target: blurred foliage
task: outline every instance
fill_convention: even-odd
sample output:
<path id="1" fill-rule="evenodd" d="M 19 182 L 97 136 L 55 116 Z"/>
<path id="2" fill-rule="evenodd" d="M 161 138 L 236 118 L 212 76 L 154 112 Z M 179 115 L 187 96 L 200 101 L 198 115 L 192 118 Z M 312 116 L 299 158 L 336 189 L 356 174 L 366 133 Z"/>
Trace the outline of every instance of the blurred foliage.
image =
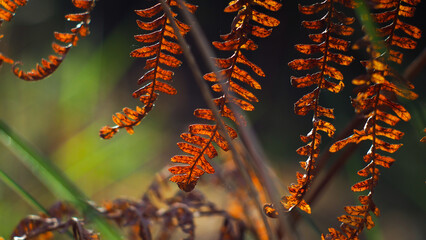
<path id="1" fill-rule="evenodd" d="M 139 34 L 133 10 L 147 7 L 152 1 L 128 1 L 124 4 L 117 4 L 113 1 L 99 0 L 93 14 L 90 35 L 71 50 L 65 61 L 51 77 L 39 82 L 29 83 L 16 79 L 6 65 L 0 70 L 0 119 L 44 155 L 51 159 L 83 192 L 96 202 L 114 199 L 121 196 L 138 197 L 142 195 L 154 173 L 168 164 L 170 157 L 179 152 L 175 144 L 188 123 L 193 123 L 192 111 L 196 107 L 205 107 L 200 97 L 187 69 L 177 72 L 174 85 L 179 91 L 178 96 L 161 96 L 149 117 L 143 121 L 134 135 L 119 134 L 113 140 L 105 141 L 98 137 L 98 129 L 105 124 L 112 124 L 111 115 L 125 106 L 133 107 L 139 102 L 130 96 L 136 88 L 136 82 L 143 72 L 143 61 L 130 58 L 129 52 L 139 46 L 132 35 Z M 298 54 L 293 48 L 294 44 L 308 41 L 300 26 L 301 18 L 297 10 L 296 1 L 287 1 L 280 12 L 274 14 L 282 23 L 267 40 L 258 40 L 259 51 L 249 56 L 262 67 L 268 77 L 260 80 L 263 90 L 254 94 L 261 100 L 249 116 L 266 150 L 276 166 L 276 172 L 286 186 L 291 181 L 301 159 L 294 150 L 300 145 L 299 135 L 306 132 L 311 120 L 293 114 L 293 104 L 304 91 L 290 87 L 289 77 L 292 73 L 286 64 Z M 393 156 L 397 161 L 393 167 L 384 171 L 377 189 L 376 201 L 383 213 L 374 231 L 368 233 L 367 239 L 426 239 L 426 205 L 425 170 L 425 145 L 419 142 L 426 124 L 426 81 L 426 73 L 424 69 L 414 81 L 419 98 L 413 102 L 403 102 L 412 115 L 412 121 L 398 125 L 406 133 L 403 139 L 404 147 Z M 6 55 L 24 61 L 24 69 L 31 69 L 41 58 L 50 54 L 50 43 L 53 39 L 53 31 L 61 31 L 68 26 L 62 17 L 72 9 L 71 1 L 37 0 L 18 10 L 13 22 L 3 24 L 1 31 L 5 36 L 0 43 L 0 49 Z M 328 226 L 337 225 L 336 217 L 342 212 L 339 207 L 355 201 L 348 187 L 359 179 L 353 169 L 361 169 L 363 148 L 350 159 L 346 168 L 328 188 L 314 209 L 312 217 L 323 233 Z M 59 200 L 29 171 L 18 160 L 5 145 L 0 145 L 0 168 L 41 203 L 45 208 Z M 8 236 L 20 219 L 37 211 L 0 181 L 0 236 Z M 232 16 L 221 12 L 228 1 L 201 1 L 197 16 L 209 40 L 219 40 L 219 34 L 227 33 Z M 355 62 L 344 71 L 346 87 L 341 95 L 324 95 L 321 101 L 326 105 L 334 105 L 338 121 L 332 123 L 340 130 L 355 116 L 347 96 L 353 96 L 352 87 L 349 80 L 363 71 L 359 63 Z M 400 72 L 409 64 L 426 45 L 425 36 L 419 42 L 417 51 L 407 52 Z M 419 5 L 416 18 L 409 20 L 422 29 L 426 29 L 424 18 L 426 7 L 424 2 Z M 305 222 L 298 226 L 304 240 L 317 235 Z M 358 57 L 365 55 L 361 52 L 353 52 Z M 324 149 L 331 140 L 323 142 Z M 170 124 L 169 119 L 174 119 L 174 125 Z M 357 38 L 362 35 L 358 28 Z"/>

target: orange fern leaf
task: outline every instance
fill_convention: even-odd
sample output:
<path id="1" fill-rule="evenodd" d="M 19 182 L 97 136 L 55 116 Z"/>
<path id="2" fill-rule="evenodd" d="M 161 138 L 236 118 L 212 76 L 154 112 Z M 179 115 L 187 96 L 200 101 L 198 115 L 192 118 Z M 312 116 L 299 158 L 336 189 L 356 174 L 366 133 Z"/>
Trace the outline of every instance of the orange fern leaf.
<path id="1" fill-rule="evenodd" d="M 7 57 L 0 53 L 0 65 L 4 62 L 11 64 L 15 63 L 14 62 L 14 60 Z"/>
<path id="2" fill-rule="evenodd" d="M 400 16 L 412 16 L 412 6 L 420 1 L 375 1 L 374 8 L 383 11 L 372 15 L 374 19 L 378 24 L 390 24 L 378 29 L 379 34 L 384 37 L 388 50 L 384 53 L 378 52 L 381 50 L 377 43 L 369 42 L 367 37 L 363 39 L 367 47 L 367 51 L 372 59 L 362 62 L 368 73 L 353 80 L 354 85 L 363 85 L 362 89 L 352 101 L 355 111 L 359 113 L 365 113 L 367 119 L 362 130 L 354 130 L 354 134 L 347 138 L 336 142 L 330 148 L 331 153 L 338 151 L 350 143 L 358 143 L 365 140 L 369 140 L 373 143 L 363 159 L 368 165 L 357 173 L 366 179 L 353 185 L 351 190 L 355 192 L 369 191 L 369 194 L 358 197 L 361 205 L 345 207 L 346 215 L 342 215 L 338 219 L 341 223 L 341 232 L 331 228 L 326 236 L 322 235 L 322 239 L 358 239 L 358 235 L 362 232 L 364 228 L 371 229 L 374 225 L 370 212 L 379 217 L 380 212 L 373 201 L 372 197 L 380 175 L 379 166 L 389 168 L 395 160 L 391 157 L 382 155 L 380 152 L 394 153 L 403 145 L 388 142 L 381 139 L 385 137 L 394 140 L 400 140 L 405 133 L 393 128 L 400 120 L 408 121 L 411 117 L 408 111 L 391 97 L 396 95 L 412 100 L 418 97 L 416 93 L 401 87 L 401 80 L 389 64 L 389 62 L 402 63 L 402 53 L 392 49 L 395 46 L 401 48 L 412 49 L 416 42 L 410 38 L 397 37 L 395 30 L 399 29 L 411 37 L 420 38 L 420 30 L 413 26 L 404 23 L 400 20 Z M 411 83 L 402 81 L 409 88 L 415 88 Z M 379 122 L 385 123 L 392 127 L 382 127 Z M 392 113 L 386 112 L 391 109 Z"/>
<path id="3" fill-rule="evenodd" d="M 60 65 L 71 47 L 76 45 L 80 38 L 87 36 L 89 34 L 90 14 L 95 5 L 95 0 L 73 0 L 72 2 L 75 7 L 85 10 L 85 12 L 65 15 L 66 21 L 78 22 L 76 27 L 72 28 L 70 33 L 64 33 L 54 32 L 54 38 L 64 44 L 68 44 L 64 46 L 56 43 L 52 43 L 52 48 L 57 55 L 50 55 L 47 60 L 42 58 L 41 64 L 37 64 L 35 68 L 27 72 L 21 70 L 18 66 L 21 62 L 15 62 L 12 67 L 12 70 L 15 75 L 20 78 L 27 81 L 35 81 L 43 79 L 51 75 Z M 27 1 L 19 1 L 23 4 Z"/>
<path id="4" fill-rule="evenodd" d="M 243 119 L 231 110 L 228 104 L 233 104 L 245 111 L 252 111 L 255 107 L 250 103 L 259 101 L 256 96 L 244 87 L 244 85 L 257 89 L 261 89 L 260 85 L 249 73 L 238 66 L 240 64 L 249 68 L 258 76 L 265 77 L 265 75 L 261 68 L 254 64 L 243 55 L 243 50 L 256 50 L 257 46 L 249 36 L 264 37 L 269 36 L 272 30 L 267 27 L 276 27 L 280 22 L 273 17 L 257 11 L 254 6 L 257 5 L 271 11 L 277 11 L 281 6 L 281 4 L 272 0 L 257 0 L 253 1 L 243 0 L 231 1 L 224 11 L 227 12 L 238 12 L 232 23 L 231 32 L 221 36 L 223 42 L 213 42 L 213 44 L 218 50 L 225 51 L 233 51 L 233 54 L 228 58 L 220 58 L 216 60 L 217 64 L 221 69 L 219 77 L 212 73 L 207 73 L 204 77 L 205 81 L 213 82 L 212 90 L 216 92 L 223 92 L 225 87 L 231 94 L 225 94 L 213 100 L 218 107 L 221 116 L 226 117 L 237 123 Z M 227 141 L 219 134 L 217 123 L 211 125 L 197 124 L 190 126 L 189 133 L 185 133 L 181 135 L 182 139 L 186 141 L 178 144 L 182 151 L 191 154 L 188 156 L 175 156 L 170 160 L 184 165 L 172 166 L 169 170 L 174 175 L 170 180 L 177 183 L 180 188 L 185 191 L 191 191 L 195 186 L 200 176 L 206 173 L 213 173 L 214 170 L 205 157 L 206 156 L 211 159 L 215 157 L 217 153 L 212 144 L 214 142 L 225 151 L 229 150 Z M 211 121 L 219 121 L 214 118 L 211 110 L 207 109 L 197 109 L 194 113 L 195 117 Z M 236 131 L 226 125 L 228 133 L 232 139 L 237 137 Z M 224 83 L 219 83 L 219 79 L 223 79 Z M 208 136 L 202 138 L 200 135 Z"/>
<path id="5" fill-rule="evenodd" d="M 27 4 L 28 0 L 14 0 L 16 1 L 8 0 L 2 0 L 1 2 L 0 0 L 0 5 L 4 8 L 0 8 L 0 21 L 11 21 L 16 11 L 18 6 L 23 6 Z"/>
<path id="6" fill-rule="evenodd" d="M 419 141 L 421 142 L 424 142 L 425 144 L 426 140 L 426 136 L 422 137 L 423 138 Z M 426 132 L 426 127 L 424 130 L 425 134 Z"/>
<path id="7" fill-rule="evenodd" d="M 219 133 L 217 125 L 199 124 L 189 126 L 189 133 L 185 133 L 181 134 L 181 138 L 186 142 L 179 142 L 178 145 L 180 149 L 190 155 L 176 155 L 170 160 L 173 162 L 180 163 L 185 165 L 174 166 L 168 169 L 174 176 L 170 177 L 170 181 L 176 182 L 181 189 L 188 192 L 193 190 L 200 176 L 206 173 L 214 173 L 214 169 L 207 160 L 206 157 L 211 159 L 217 156 L 217 152 L 212 143 L 218 144 L 222 149 L 226 151 L 229 149 L 228 144 L 224 137 Z M 231 128 L 227 126 L 228 133 L 231 138 L 236 138 L 237 136 L 236 132 Z"/>
<path id="8" fill-rule="evenodd" d="M 307 213 L 311 213 L 311 208 L 303 199 L 315 175 L 316 161 L 319 154 L 319 146 L 321 142 L 321 136 L 318 132 L 324 132 L 330 137 L 334 136 L 335 128 L 330 122 L 320 119 L 320 117 L 324 117 L 334 119 L 334 110 L 319 105 L 320 93 L 324 90 L 334 93 L 340 92 L 344 85 L 342 81 L 344 76 L 339 70 L 330 64 L 348 66 L 354 58 L 335 51 L 347 51 L 349 47 L 349 42 L 336 36 L 348 36 L 352 34 L 354 30 L 349 25 L 353 23 L 355 19 L 347 16 L 338 10 L 338 3 L 350 8 L 354 7 L 353 1 L 328 0 L 310 5 L 299 5 L 299 10 L 302 14 L 311 15 L 326 11 L 324 17 L 311 21 L 303 21 L 301 25 L 310 30 L 321 30 L 321 33 L 312 34 L 308 35 L 314 44 L 299 44 L 295 46 L 296 50 L 306 55 L 319 54 L 318 58 L 295 59 L 288 64 L 293 70 L 305 70 L 318 69 L 318 72 L 300 77 L 291 76 L 291 83 L 294 87 L 301 88 L 317 85 L 315 89 L 301 98 L 295 103 L 294 108 L 296 114 L 304 116 L 312 111 L 313 113 L 313 127 L 309 133 L 305 136 L 301 136 L 301 140 L 307 144 L 297 149 L 297 154 L 309 157 L 306 161 L 300 163 L 301 167 L 306 171 L 307 174 L 297 173 L 297 184 L 293 184 L 288 187 L 291 196 L 283 196 L 282 203 L 284 208 L 290 211 L 296 206 Z M 337 80 L 337 83 L 331 80 Z"/>
<path id="9" fill-rule="evenodd" d="M 18 7 L 19 6 L 23 6 L 27 4 L 27 0 L 18 0 L 14 1 L 10 0 L 3 0 L 5 1 L 0 1 L 0 6 L 4 7 L 0 9 L 0 27 L 4 21 L 11 21 L 11 20 L 15 14 Z M 11 64 L 15 63 L 14 62 L 14 60 L 7 57 L 0 53 L 0 64 L 1 66 L 3 62 Z M 0 39 L 4 37 L 4 35 L 0 35 Z"/>
<path id="10" fill-rule="evenodd" d="M 140 29 L 150 32 L 143 34 L 135 35 L 135 39 L 140 42 L 144 43 L 143 47 L 133 50 L 129 55 L 133 57 L 144 58 L 148 58 L 144 68 L 148 71 L 136 82 L 140 85 L 145 84 L 133 93 L 133 97 L 138 99 L 145 105 L 141 108 L 137 106 L 136 111 L 126 108 L 123 109 L 124 114 L 117 112 L 113 117 L 113 121 L 117 125 L 113 127 L 107 126 L 103 127 L 100 131 L 100 136 L 105 139 L 109 139 L 122 128 L 126 129 L 128 133 L 133 134 L 133 127 L 139 125 L 142 120 L 151 110 L 157 97 L 162 93 L 173 95 L 178 91 L 168 83 L 173 79 L 174 72 L 164 68 L 163 65 L 168 67 L 175 68 L 179 67 L 183 63 L 174 56 L 182 53 L 181 47 L 176 41 L 177 38 L 170 24 L 170 20 L 163 12 L 162 5 L 159 3 L 149 8 L 135 11 L 140 17 L 152 19 L 149 21 L 136 20 Z M 173 19 L 177 24 L 181 34 L 184 35 L 189 32 L 190 27 L 175 18 Z M 195 12 L 198 6 L 186 4 L 190 11 Z M 171 6 L 179 6 L 175 0 L 170 0 L 166 2 Z"/>

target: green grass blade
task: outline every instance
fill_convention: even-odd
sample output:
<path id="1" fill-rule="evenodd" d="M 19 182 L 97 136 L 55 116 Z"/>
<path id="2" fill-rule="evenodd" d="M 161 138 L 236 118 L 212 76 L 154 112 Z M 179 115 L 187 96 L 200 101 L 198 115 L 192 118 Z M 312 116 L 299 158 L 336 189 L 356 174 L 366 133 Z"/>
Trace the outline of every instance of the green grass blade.
<path id="1" fill-rule="evenodd" d="M 375 46 L 376 50 L 382 53 L 386 51 L 387 49 L 382 38 L 378 35 L 377 30 L 377 26 L 371 15 L 370 11 L 367 6 L 364 0 L 356 0 L 357 7 L 356 5 L 355 11 L 357 15 L 360 22 L 364 28 L 365 33 L 368 35 L 373 45 Z"/>
<path id="2" fill-rule="evenodd" d="M 26 143 L 3 122 L 0 119 L 0 141 L 24 163 L 36 176 L 40 178 L 49 189 L 56 195 L 81 207 L 81 204 L 87 199 L 82 192 L 73 185 L 62 173 L 59 169 L 33 149 Z"/>
<path id="3" fill-rule="evenodd" d="M 17 183 L 12 179 L 3 171 L 0 168 L 0 180 L 2 181 L 8 186 L 15 192 L 25 201 L 31 206 L 36 209 L 46 214 L 48 214 L 47 210 L 34 198 L 24 189 Z"/>
<path id="4" fill-rule="evenodd" d="M 0 180 L 2 181 L 8 186 L 16 193 L 25 201 L 31 206 L 36 209 L 49 216 L 48 210 L 41 205 L 36 199 L 11 178 L 3 171 L 0 168 Z M 70 231 L 66 231 L 67 235 L 72 239 L 73 239 L 73 235 Z"/>
<path id="5" fill-rule="evenodd" d="M 72 203 L 85 215 L 89 216 L 101 232 L 104 239 L 121 239 L 117 229 L 109 224 L 97 212 L 88 202 L 88 197 L 79 189 L 53 164 L 49 160 L 42 156 L 27 143 L 23 140 L 2 121 L 0 119 L 0 141 L 10 150 L 41 180 L 58 198 L 62 198 Z"/>

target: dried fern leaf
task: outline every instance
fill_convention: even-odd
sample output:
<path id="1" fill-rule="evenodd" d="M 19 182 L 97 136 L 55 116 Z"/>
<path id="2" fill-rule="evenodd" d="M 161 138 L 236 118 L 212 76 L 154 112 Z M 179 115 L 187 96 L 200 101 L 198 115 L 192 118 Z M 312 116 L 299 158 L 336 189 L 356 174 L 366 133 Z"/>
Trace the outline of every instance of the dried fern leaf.
<path id="1" fill-rule="evenodd" d="M 85 10 L 85 12 L 65 15 L 65 20 L 73 22 L 77 22 L 76 27 L 72 28 L 70 33 L 63 33 L 55 32 L 54 37 L 60 42 L 67 45 L 61 45 L 54 42 L 52 44 L 52 48 L 57 55 L 51 55 L 46 59 L 42 59 L 40 64 L 37 64 L 35 68 L 27 72 L 21 70 L 18 66 L 21 62 L 15 62 L 12 67 L 13 73 L 18 77 L 26 81 L 34 81 L 41 80 L 51 75 L 60 65 L 71 47 L 76 46 L 79 40 L 89 34 L 90 14 L 95 5 L 95 0 L 73 0 L 72 2 L 75 7 Z M 26 3 L 26 1 L 21 1 L 22 5 Z"/>
<path id="2" fill-rule="evenodd" d="M 0 1 L 0 27 L 4 21 L 8 21 L 7 22 L 11 21 L 17 10 L 18 6 L 24 6 L 27 4 L 27 0 L 19 0 L 15 1 L 9 0 L 2 0 L 4 1 Z M 0 67 L 5 61 L 5 63 L 14 64 L 14 60 L 5 56 L 1 53 L 0 54 Z M 4 37 L 4 35 L 0 35 L 0 39 Z"/>
<path id="3" fill-rule="evenodd" d="M 378 43 L 369 41 L 370 37 L 365 37 L 362 44 L 367 46 L 367 51 L 370 55 L 370 60 L 362 62 L 368 74 L 353 79 L 353 84 L 363 86 L 352 102 L 356 112 L 365 114 L 366 120 L 364 127 L 360 130 L 355 129 L 352 135 L 345 139 L 335 142 L 330 148 L 330 152 L 336 152 L 351 143 L 357 144 L 366 140 L 371 141 L 371 146 L 363 160 L 368 164 L 364 168 L 358 171 L 358 175 L 366 178 L 353 185 L 351 190 L 355 192 L 369 191 L 367 195 L 359 196 L 360 206 L 345 206 L 345 214 L 337 219 L 342 223 L 340 232 L 332 227 L 326 236 L 322 235 L 322 239 L 357 239 L 364 228 L 371 229 L 374 225 L 371 215 L 379 216 L 380 212 L 373 201 L 374 190 L 378 182 L 380 173 L 379 166 L 388 168 L 396 161 L 392 157 L 386 156 L 380 152 L 395 153 L 403 144 L 392 143 L 382 139 L 400 140 L 405 133 L 393 128 L 400 120 L 408 121 L 411 117 L 409 112 L 400 104 L 395 101 L 394 97 L 398 96 L 412 100 L 418 96 L 411 90 L 414 86 L 398 78 L 389 62 L 401 63 L 403 54 L 393 49 L 397 47 L 407 49 L 415 48 L 415 39 L 420 38 L 420 30 L 413 26 L 401 22 L 401 16 L 408 17 L 414 15 L 414 6 L 420 1 L 402 1 L 390 0 L 382 1 L 376 0 L 372 7 L 379 11 L 373 14 L 373 18 L 379 25 L 378 32 L 385 38 L 386 52 L 383 53 Z M 400 33 L 405 33 L 409 38 L 397 36 Z M 392 127 L 383 127 L 380 122 L 387 124 Z M 389 28 L 394 29 L 389 32 Z"/>
<path id="4" fill-rule="evenodd" d="M 0 65 L 4 62 L 11 64 L 15 63 L 14 62 L 14 60 L 7 57 L 0 53 Z"/>
<path id="5" fill-rule="evenodd" d="M 117 133 L 119 129 L 124 128 L 130 134 L 134 133 L 133 127 L 139 125 L 143 118 L 151 111 L 158 96 L 162 93 L 170 95 L 174 95 L 178 92 L 170 83 L 172 80 L 174 72 L 165 68 L 177 68 L 183 63 L 173 55 L 182 54 L 181 46 L 176 42 L 177 38 L 170 24 L 170 21 L 164 13 L 161 4 L 159 3 L 149 8 L 135 11 L 137 15 L 150 20 L 137 20 L 137 24 L 142 30 L 147 31 L 147 33 L 135 35 L 135 40 L 144 44 L 143 47 L 133 50 L 129 56 L 140 58 L 148 58 L 144 68 L 148 71 L 136 82 L 140 85 L 145 84 L 131 95 L 139 100 L 145 105 L 142 107 L 137 107 L 135 111 L 128 108 L 123 108 L 123 113 L 117 113 L 113 116 L 113 120 L 116 126 L 104 126 L 100 131 L 100 136 L 105 139 L 111 138 Z M 184 35 L 191 29 L 188 25 L 174 18 L 173 20 L 177 23 L 181 34 Z M 186 3 L 185 5 L 189 8 L 191 12 L 195 12 L 197 6 Z M 175 0 L 168 0 L 167 5 L 180 7 Z"/>
<path id="6" fill-rule="evenodd" d="M 75 217 L 68 217 L 71 218 L 67 221 L 62 221 L 62 217 L 58 215 L 56 216 L 48 217 L 43 215 L 39 216 L 35 215 L 31 215 L 26 218 L 20 221 L 16 228 L 14 230 L 11 237 L 13 239 L 28 239 L 47 240 L 55 238 L 53 232 L 57 232 L 61 233 L 65 231 L 70 227 L 72 228 L 73 237 L 76 239 L 95 240 L 100 240 L 99 234 L 95 233 L 91 230 L 86 229 L 83 222 L 79 220 Z M 57 209 L 56 213 L 63 214 L 59 211 L 63 211 L 67 209 Z"/>
<path id="7" fill-rule="evenodd" d="M 298 44 L 295 46 L 296 50 L 303 54 L 310 55 L 320 55 L 320 57 L 295 59 L 288 64 L 293 70 L 319 70 L 316 72 L 299 77 L 291 76 L 291 84 L 295 87 L 300 88 L 316 86 L 314 90 L 300 98 L 294 105 L 294 110 L 297 115 L 304 116 L 313 111 L 313 127 L 307 135 L 301 136 L 301 140 L 307 144 L 296 150 L 299 155 L 307 156 L 307 160 L 300 163 L 307 174 L 297 173 L 297 184 L 291 184 L 288 188 L 290 195 L 283 197 L 281 202 L 286 210 L 290 211 L 296 207 L 308 213 L 311 213 L 311 207 L 305 202 L 304 197 L 315 176 L 316 163 L 319 153 L 319 148 L 321 141 L 320 131 L 326 133 L 329 137 L 333 137 L 336 129 L 330 122 L 320 119 L 323 117 L 334 119 L 334 109 L 324 107 L 319 104 L 320 94 L 324 91 L 328 91 L 334 93 L 339 93 L 344 86 L 343 81 L 343 74 L 336 68 L 331 65 L 335 65 L 348 66 L 352 61 L 354 57 L 340 53 L 348 50 L 349 42 L 341 37 L 351 36 L 354 30 L 349 25 L 353 23 L 355 19 L 346 15 L 338 10 L 341 4 L 349 8 L 354 8 L 354 1 L 345 1 L 328 0 L 308 5 L 299 5 L 299 12 L 305 15 L 311 15 L 325 12 L 322 18 L 314 20 L 302 22 L 302 26 L 307 29 L 322 32 L 308 35 L 314 44 Z"/>
<path id="8" fill-rule="evenodd" d="M 0 21 L 11 21 L 11 20 L 15 14 L 18 6 L 24 6 L 27 4 L 28 0 L 14 0 L 16 1 L 8 0 L 3 0 L 1 1 L 0 2 L 0 6 L 4 7 L 2 8 L 0 8 Z"/>
<path id="9" fill-rule="evenodd" d="M 280 24 L 278 20 L 266 14 L 255 10 L 257 5 L 271 11 L 277 11 L 282 5 L 274 0 L 260 0 L 254 1 L 242 0 L 230 1 L 224 12 L 238 12 L 232 23 L 230 33 L 221 36 L 222 40 L 213 42 L 213 44 L 219 51 L 232 51 L 232 55 L 227 58 L 222 58 L 216 59 L 217 66 L 222 69 L 219 77 L 212 73 L 208 73 L 204 75 L 204 79 L 209 82 L 213 82 L 212 89 L 215 92 L 222 93 L 225 87 L 230 94 L 222 94 L 220 97 L 213 99 L 218 108 L 221 116 L 228 118 L 237 123 L 244 120 L 242 117 L 232 111 L 230 105 L 233 104 L 245 111 L 251 111 L 255 109 L 251 102 L 258 102 L 257 97 L 247 88 L 261 89 L 260 85 L 249 72 L 238 66 L 243 66 L 249 69 L 259 76 L 265 77 L 263 70 L 245 57 L 244 51 L 248 50 L 252 51 L 257 49 L 257 45 L 249 37 L 251 35 L 259 37 L 265 37 L 269 35 L 271 31 L 270 27 L 274 27 Z M 185 191 L 191 191 L 195 186 L 200 177 L 205 173 L 214 173 L 214 169 L 211 166 L 208 161 L 217 155 L 216 151 L 212 143 L 216 143 L 220 148 L 226 151 L 229 149 L 228 144 L 223 136 L 219 135 L 217 123 L 211 110 L 207 109 L 196 109 L 193 114 L 198 118 L 213 121 L 213 125 L 197 124 L 190 126 L 189 133 L 182 134 L 181 137 L 187 142 L 177 143 L 182 151 L 191 154 L 188 156 L 175 156 L 170 160 L 181 164 L 172 167 L 168 170 L 174 175 L 170 180 L 177 183 L 180 188 Z M 227 132 L 232 140 L 237 137 L 236 131 L 227 125 Z M 223 84 L 219 83 L 219 79 L 223 79 Z"/>

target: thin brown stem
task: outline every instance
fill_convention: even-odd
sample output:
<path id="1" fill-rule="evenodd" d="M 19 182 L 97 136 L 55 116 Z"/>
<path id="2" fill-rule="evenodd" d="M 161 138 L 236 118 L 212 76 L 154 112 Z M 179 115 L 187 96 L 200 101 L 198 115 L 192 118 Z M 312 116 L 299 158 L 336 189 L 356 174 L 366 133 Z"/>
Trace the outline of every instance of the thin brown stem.
<path id="1" fill-rule="evenodd" d="M 411 82 L 412 81 L 419 75 L 421 71 L 425 69 L 426 63 L 426 47 L 420 54 L 417 58 L 413 60 L 411 64 L 408 66 L 404 72 L 403 76 L 406 80 Z"/>
<path id="2" fill-rule="evenodd" d="M 260 180 L 264 183 L 265 189 L 273 203 L 283 212 L 284 210 L 280 202 L 280 198 L 277 187 L 279 180 L 271 177 L 276 176 L 270 174 L 270 168 L 265 154 L 249 122 L 243 123 L 240 118 L 237 118 L 237 125 L 241 139 L 249 155 L 248 162 L 252 166 Z M 194 17 L 186 8 L 183 0 L 176 0 L 183 8 L 183 16 L 187 22 L 191 25 L 191 33 L 200 50 L 202 56 L 204 60 L 208 65 L 209 69 L 217 76 L 222 87 L 222 91 L 229 96 L 233 96 L 232 92 L 229 91 L 223 78 L 219 72 L 220 71 L 213 60 L 215 55 L 208 41 L 202 31 L 198 23 Z M 289 233 L 290 229 L 288 225 L 288 221 L 281 214 L 279 217 L 280 227 L 284 232 Z M 231 104 L 229 107 L 235 113 L 240 116 L 244 116 L 242 111 Z"/>
<path id="3" fill-rule="evenodd" d="M 184 56 L 187 60 L 196 82 L 201 91 L 203 97 L 206 103 L 213 113 L 218 127 L 221 134 L 229 144 L 233 159 L 241 174 L 249 186 L 249 191 L 251 196 L 257 203 L 257 207 L 267 231 L 269 239 L 276 239 L 275 235 L 273 234 L 268 221 L 263 213 L 260 200 L 255 188 L 245 167 L 242 159 L 236 150 L 232 140 L 227 132 L 221 116 L 217 107 L 212 100 L 213 97 L 208 87 L 203 78 L 203 75 L 186 41 L 180 33 L 179 28 L 173 20 L 172 14 L 170 8 L 166 3 L 165 0 L 160 0 L 163 8 L 169 19 L 177 37 L 179 43 L 182 48 Z M 195 23 L 194 19 L 188 19 L 187 15 L 191 15 L 182 0 L 178 0 L 178 2 L 183 9 L 184 15 L 186 18 L 196 36 L 200 36 L 204 37 L 204 35 L 199 28 L 199 26 Z M 209 55 L 209 52 L 201 51 L 207 60 L 208 59 L 212 62 L 210 67 L 214 66 L 214 73 L 220 78 L 219 70 L 210 59 L 215 55 Z"/>

